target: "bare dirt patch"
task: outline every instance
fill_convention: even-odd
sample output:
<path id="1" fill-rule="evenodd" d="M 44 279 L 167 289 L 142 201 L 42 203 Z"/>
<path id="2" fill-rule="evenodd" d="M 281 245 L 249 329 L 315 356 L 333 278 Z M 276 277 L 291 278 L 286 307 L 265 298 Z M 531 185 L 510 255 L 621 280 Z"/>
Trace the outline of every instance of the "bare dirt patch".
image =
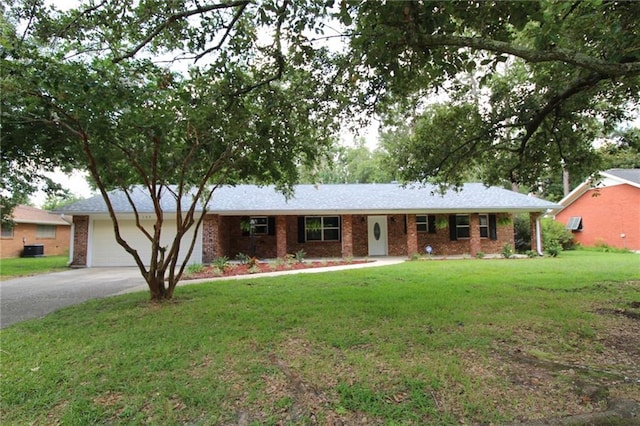
<path id="1" fill-rule="evenodd" d="M 607 419 L 618 415 L 625 409 L 633 414 L 640 401 L 640 338 L 637 321 L 621 315 L 604 314 L 606 326 L 588 347 L 595 346 L 599 349 L 569 350 L 563 353 L 556 352 L 540 356 L 536 348 L 537 336 L 524 330 L 516 346 L 511 342 L 496 342 L 490 353 L 481 353 L 475 350 L 455 351 L 462 369 L 471 380 L 466 384 L 451 376 L 436 389 L 423 389 L 429 394 L 442 418 L 457 419 L 463 424 L 470 422 L 468 404 L 491 407 L 512 423 L 525 424 L 571 424 L 572 419 L 587 424 L 606 424 Z M 385 422 L 369 414 L 351 411 L 341 411 L 336 388 L 339 382 L 348 383 L 358 380 L 341 349 L 319 347 L 304 339 L 292 337 L 276 346 L 264 361 L 271 369 L 260 377 L 266 396 L 258 402 L 238 401 L 238 424 L 267 421 L 277 424 L 377 424 Z M 363 349 L 363 356 L 370 361 L 371 368 L 392 382 L 404 374 L 375 355 Z M 407 353 L 406 365 L 415 365 L 426 362 L 418 353 Z M 461 398 L 470 386 L 473 390 L 476 400 Z M 638 418 L 624 419 L 617 417 L 618 424 L 633 424 Z M 404 404 L 403 394 L 390 403 Z"/>

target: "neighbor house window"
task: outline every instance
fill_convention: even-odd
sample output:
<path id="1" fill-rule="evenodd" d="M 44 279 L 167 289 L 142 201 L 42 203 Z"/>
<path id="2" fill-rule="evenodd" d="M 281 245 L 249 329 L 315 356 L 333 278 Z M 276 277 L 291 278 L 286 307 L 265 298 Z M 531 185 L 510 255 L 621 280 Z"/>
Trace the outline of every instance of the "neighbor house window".
<path id="1" fill-rule="evenodd" d="M 417 231 L 419 232 L 436 233 L 436 219 L 434 215 L 417 215 L 416 218 Z"/>
<path id="2" fill-rule="evenodd" d="M 570 217 L 566 227 L 567 230 L 574 231 L 581 231 L 582 229 L 582 218 L 580 217 Z"/>
<path id="3" fill-rule="evenodd" d="M 470 237 L 470 219 L 469 215 L 456 215 L 455 222 L 456 237 L 459 239 L 468 238 Z"/>
<path id="4" fill-rule="evenodd" d="M 480 234 L 481 238 L 489 238 L 489 216 L 487 215 L 479 215 L 479 222 Z"/>
<path id="5" fill-rule="evenodd" d="M 13 238 L 14 234 L 13 229 L 13 227 L 2 224 L 1 227 L 1 238 Z"/>
<path id="6" fill-rule="evenodd" d="M 305 236 L 307 241 L 340 241 L 340 220 L 339 216 L 312 216 L 310 217 L 305 217 Z"/>
<path id="7" fill-rule="evenodd" d="M 56 236 L 56 226 L 54 225 L 37 225 L 36 230 L 36 238 L 55 238 Z"/>

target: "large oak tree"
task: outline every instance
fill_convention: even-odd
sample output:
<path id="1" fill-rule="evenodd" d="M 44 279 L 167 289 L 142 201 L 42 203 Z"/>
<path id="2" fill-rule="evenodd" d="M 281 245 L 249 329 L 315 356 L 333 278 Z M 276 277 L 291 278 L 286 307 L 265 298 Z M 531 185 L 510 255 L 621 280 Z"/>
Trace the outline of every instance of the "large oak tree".
<path id="1" fill-rule="evenodd" d="M 400 173 L 405 180 L 433 180 L 447 185 L 462 183 L 470 170 L 481 171 L 483 180 L 488 183 L 504 181 L 535 186 L 549 167 L 561 165 L 579 174 L 596 171 L 602 165 L 591 144 L 598 134 L 607 133 L 624 120 L 637 118 L 640 92 L 640 37 L 639 30 L 640 2 L 595 1 L 468 2 L 413 1 L 399 2 L 343 2 L 340 14 L 350 40 L 350 78 L 360 105 L 377 112 L 393 124 L 410 122 L 414 130 L 409 140 L 394 147 L 392 157 L 397 159 Z"/>

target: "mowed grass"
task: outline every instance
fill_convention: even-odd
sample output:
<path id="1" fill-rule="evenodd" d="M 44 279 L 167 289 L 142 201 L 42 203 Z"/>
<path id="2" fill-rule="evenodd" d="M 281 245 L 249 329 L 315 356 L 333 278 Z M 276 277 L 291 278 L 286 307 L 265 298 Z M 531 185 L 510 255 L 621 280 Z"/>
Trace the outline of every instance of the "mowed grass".
<path id="1" fill-rule="evenodd" d="M 538 375 L 548 388 L 523 379 L 517 369 L 529 367 L 510 359 L 514 355 L 566 362 L 617 375 L 640 373 L 622 360 L 598 366 L 594 353 L 610 359 L 606 336 L 612 324 L 629 319 L 597 313 L 604 308 L 614 312 L 640 300 L 640 255 L 572 251 L 554 259 L 416 261 L 388 267 L 190 285 L 178 288 L 175 301 L 161 306 L 150 304 L 146 292 L 92 301 L 39 319 L 15 325 L 1 331 L 2 424 L 324 424 L 429 424 L 500 423 L 566 413 L 566 399 L 577 400 L 566 374 Z M 637 397 L 637 382 L 618 380 L 617 396 Z M 583 404 L 586 411 L 598 409 L 596 402 Z"/>
<path id="2" fill-rule="evenodd" d="M 9 258 L 0 260 L 0 279 L 7 279 L 15 277 L 33 275 L 57 271 L 68 269 L 67 264 L 69 260 L 69 256 L 45 256 L 47 257 L 25 258 Z"/>

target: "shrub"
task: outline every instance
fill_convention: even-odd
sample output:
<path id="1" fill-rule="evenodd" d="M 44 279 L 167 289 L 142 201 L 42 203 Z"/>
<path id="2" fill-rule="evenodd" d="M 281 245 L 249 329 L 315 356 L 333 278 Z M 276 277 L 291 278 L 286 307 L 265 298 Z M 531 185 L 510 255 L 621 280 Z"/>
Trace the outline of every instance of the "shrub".
<path id="1" fill-rule="evenodd" d="M 306 253 L 303 249 L 299 250 L 295 253 L 295 258 L 298 263 L 303 263 Z"/>
<path id="2" fill-rule="evenodd" d="M 202 272 L 204 270 L 204 266 L 201 264 L 191 264 L 187 266 L 186 271 L 188 275 L 195 274 Z"/>
<path id="3" fill-rule="evenodd" d="M 502 249 L 501 253 L 503 257 L 507 259 L 511 258 L 514 254 L 514 250 L 512 245 L 510 244 L 505 244 L 502 248 Z"/>
<path id="4" fill-rule="evenodd" d="M 238 253 L 236 256 L 236 260 L 241 264 L 243 265 L 247 264 L 250 258 L 250 256 L 246 254 L 242 253 Z"/>
<path id="5" fill-rule="evenodd" d="M 256 257 L 250 257 L 247 262 L 249 269 L 253 268 L 257 268 L 259 263 L 260 263 L 258 258 Z"/>
<path id="6" fill-rule="evenodd" d="M 224 272 L 228 265 L 229 259 L 225 256 L 221 256 L 223 257 L 218 257 L 213 260 L 212 265 L 216 268 L 223 272 Z"/>
<path id="7" fill-rule="evenodd" d="M 476 258 L 481 259 L 485 257 L 485 253 L 480 251 L 476 253 Z"/>
<path id="8" fill-rule="evenodd" d="M 524 253 L 530 258 L 533 258 L 538 257 L 538 253 L 534 250 L 528 250 Z"/>
<path id="9" fill-rule="evenodd" d="M 562 251 L 562 247 L 559 243 L 554 241 L 554 242 L 546 244 L 545 247 L 545 252 L 551 257 L 557 257 L 560 252 Z"/>
<path id="10" fill-rule="evenodd" d="M 515 247 L 516 251 L 521 252 L 525 252 L 531 248 L 531 238 L 530 219 L 528 214 L 519 214 L 514 217 L 514 231 Z"/>
<path id="11" fill-rule="evenodd" d="M 567 230 L 563 224 L 547 217 L 542 220 L 542 233 L 543 243 L 545 247 L 551 247 L 557 244 L 560 248 L 565 250 L 573 248 L 573 236 L 570 231 Z"/>

